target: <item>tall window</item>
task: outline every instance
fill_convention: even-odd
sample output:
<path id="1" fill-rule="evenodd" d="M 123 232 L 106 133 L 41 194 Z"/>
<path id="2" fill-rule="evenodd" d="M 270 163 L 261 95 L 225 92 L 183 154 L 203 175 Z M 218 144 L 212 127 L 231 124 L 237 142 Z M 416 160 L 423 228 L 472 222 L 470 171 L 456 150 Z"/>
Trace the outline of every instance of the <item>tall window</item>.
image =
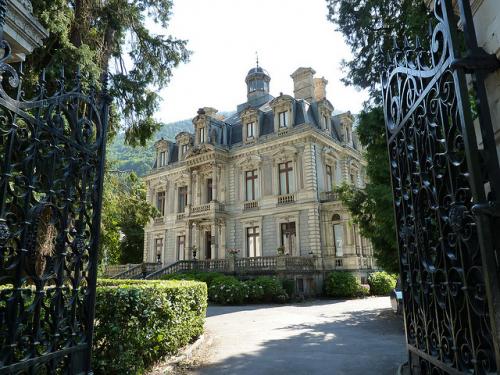
<path id="1" fill-rule="evenodd" d="M 282 195 L 291 193 L 293 189 L 293 174 L 292 162 L 279 163 L 279 194 Z"/>
<path id="2" fill-rule="evenodd" d="M 183 144 L 181 148 L 181 153 L 183 157 L 185 156 L 188 150 L 188 144 Z"/>
<path id="3" fill-rule="evenodd" d="M 334 224 L 334 233 L 335 255 L 338 256 L 343 256 L 343 225 L 341 224 Z"/>
<path id="4" fill-rule="evenodd" d="M 178 212 L 181 213 L 185 211 L 185 208 L 187 204 L 187 186 L 183 186 L 185 187 L 180 187 L 178 191 Z"/>
<path id="5" fill-rule="evenodd" d="M 165 191 L 162 191 L 157 193 L 157 202 L 156 207 L 159 211 L 161 216 L 164 216 L 165 212 Z"/>
<path id="6" fill-rule="evenodd" d="M 333 187 L 333 173 L 331 165 L 326 165 L 326 190 L 328 191 L 332 191 Z"/>
<path id="7" fill-rule="evenodd" d="M 155 247 L 156 261 L 159 263 L 161 263 L 162 258 L 163 244 L 163 238 L 156 238 L 155 241 Z"/>
<path id="8" fill-rule="evenodd" d="M 206 138 L 206 131 L 205 127 L 203 127 L 199 129 L 199 142 L 201 143 L 205 143 L 206 140 L 205 136 Z"/>
<path id="9" fill-rule="evenodd" d="M 162 167 L 166 165 L 166 153 L 165 151 L 161 151 L 159 157 L 159 167 Z"/>
<path id="10" fill-rule="evenodd" d="M 247 138 L 254 138 L 256 134 L 256 124 L 255 122 L 251 122 L 247 124 Z"/>
<path id="11" fill-rule="evenodd" d="M 246 231 L 248 256 L 250 257 L 254 257 L 261 256 L 261 253 L 259 237 L 259 227 L 249 227 Z"/>
<path id="12" fill-rule="evenodd" d="M 324 127 L 325 129 L 329 129 L 329 123 L 328 118 L 325 114 L 323 117 Z"/>
<path id="13" fill-rule="evenodd" d="M 295 247 L 296 237 L 296 229 L 295 222 L 291 222 L 287 223 L 282 223 L 280 227 L 281 231 L 281 246 L 283 246 L 287 254 L 293 255 Z"/>
<path id="14" fill-rule="evenodd" d="M 178 236 L 177 239 L 177 248 L 178 260 L 183 260 L 185 256 L 185 236 Z"/>
<path id="15" fill-rule="evenodd" d="M 284 128 L 288 127 L 289 123 L 288 115 L 288 111 L 283 111 L 285 112 L 280 112 L 278 116 L 279 116 L 279 126 L 280 128 Z"/>
<path id="16" fill-rule="evenodd" d="M 245 174 L 246 190 L 245 195 L 246 201 L 256 200 L 256 181 L 258 177 L 257 174 L 257 170 L 252 170 L 250 171 L 246 171 Z"/>
<path id="17" fill-rule="evenodd" d="M 211 202 L 213 199 L 212 193 L 213 185 L 213 181 L 210 177 L 210 179 L 207 179 L 207 203 Z"/>

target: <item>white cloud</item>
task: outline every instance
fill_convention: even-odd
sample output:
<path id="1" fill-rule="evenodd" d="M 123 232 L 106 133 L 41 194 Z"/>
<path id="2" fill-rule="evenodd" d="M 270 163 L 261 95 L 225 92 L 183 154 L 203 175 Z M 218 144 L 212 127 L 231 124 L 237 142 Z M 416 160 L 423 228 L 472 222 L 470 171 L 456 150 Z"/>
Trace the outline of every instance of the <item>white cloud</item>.
<path id="1" fill-rule="evenodd" d="M 176 0 L 168 32 L 176 37 L 189 40 L 188 48 L 193 51 L 191 61 L 174 70 L 174 75 L 168 88 L 162 91 L 163 102 L 157 118 L 167 122 L 194 117 L 198 108 L 208 106 L 223 110 L 234 110 L 237 104 L 246 101 L 246 86 L 244 81 L 247 71 L 255 65 L 255 52 L 258 51 L 260 63 L 271 75 L 271 94 L 276 96 L 281 92 L 293 94 L 293 85 L 290 75 L 298 66 L 312 66 L 319 75 L 328 79 L 327 96 L 337 110 L 359 111 L 367 97 L 366 93 L 344 85 L 339 81 L 343 75 L 340 69 L 341 59 L 350 57 L 349 49 L 345 44 L 341 34 L 335 31 L 335 26 L 326 19 L 327 9 L 325 0 Z"/>

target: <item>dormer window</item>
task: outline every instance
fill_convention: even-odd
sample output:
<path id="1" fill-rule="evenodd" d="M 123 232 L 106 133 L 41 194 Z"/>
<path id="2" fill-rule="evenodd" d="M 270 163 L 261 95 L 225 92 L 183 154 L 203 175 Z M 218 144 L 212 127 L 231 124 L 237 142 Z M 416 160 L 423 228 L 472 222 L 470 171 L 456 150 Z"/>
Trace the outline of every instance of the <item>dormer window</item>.
<path id="1" fill-rule="evenodd" d="M 200 143 L 205 143 L 206 141 L 206 129 L 207 128 L 203 127 L 199 129 L 199 139 Z"/>
<path id="2" fill-rule="evenodd" d="M 324 114 L 323 119 L 324 129 L 327 129 L 328 131 L 329 127 L 329 120 L 327 116 L 325 115 Z"/>
<path id="3" fill-rule="evenodd" d="M 181 153 L 184 158 L 186 154 L 188 152 L 188 148 L 189 148 L 188 144 L 183 144 L 181 147 Z"/>
<path id="4" fill-rule="evenodd" d="M 166 165 L 166 151 L 161 151 L 159 155 L 159 166 L 160 168 Z"/>
<path id="5" fill-rule="evenodd" d="M 254 138 L 256 134 L 256 123 L 254 122 L 249 122 L 246 127 L 247 131 L 247 139 Z"/>
<path id="6" fill-rule="evenodd" d="M 278 115 L 279 122 L 279 126 L 280 128 L 284 128 L 288 127 L 289 124 L 288 111 L 282 111 L 284 112 L 279 112 L 279 117 Z"/>

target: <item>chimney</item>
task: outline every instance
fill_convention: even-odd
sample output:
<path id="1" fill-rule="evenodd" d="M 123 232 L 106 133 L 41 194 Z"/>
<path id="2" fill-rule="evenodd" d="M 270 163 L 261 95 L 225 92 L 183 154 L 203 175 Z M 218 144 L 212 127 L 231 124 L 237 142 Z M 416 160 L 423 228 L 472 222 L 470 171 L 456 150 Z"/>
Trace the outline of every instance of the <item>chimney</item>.
<path id="1" fill-rule="evenodd" d="M 314 84 L 313 77 L 316 72 L 310 67 L 299 67 L 295 72 L 291 74 L 294 84 L 294 95 L 296 99 L 302 99 L 306 100 L 310 102 L 314 99 Z"/>
<path id="2" fill-rule="evenodd" d="M 315 100 L 319 102 L 320 101 L 326 98 L 326 86 L 328 82 L 324 77 L 320 77 L 322 78 L 314 78 L 314 92 Z"/>

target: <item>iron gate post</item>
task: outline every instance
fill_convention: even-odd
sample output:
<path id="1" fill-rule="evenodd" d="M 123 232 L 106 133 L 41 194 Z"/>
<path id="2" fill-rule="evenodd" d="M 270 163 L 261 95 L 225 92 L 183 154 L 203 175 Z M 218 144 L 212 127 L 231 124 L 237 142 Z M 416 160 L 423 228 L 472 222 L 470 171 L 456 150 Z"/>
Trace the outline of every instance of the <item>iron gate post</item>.
<path id="1" fill-rule="evenodd" d="M 500 374 L 500 296 L 498 266 L 500 216 L 499 212 L 500 172 L 484 83 L 485 70 L 495 69 L 499 61 L 478 49 L 469 1 L 458 0 L 464 34 L 458 34 L 457 22 L 451 0 L 435 0 L 434 12 L 438 22 L 432 33 L 432 48 L 427 54 L 418 47 L 412 48 L 406 42 L 404 49 L 395 49 L 394 63 L 382 77 L 383 99 L 400 264 L 404 298 L 404 319 L 411 371 L 415 374 L 441 373 L 458 374 L 469 372 L 480 374 L 495 372 Z M 469 102 L 469 94 L 466 74 L 471 74 L 477 97 L 479 112 L 479 128 L 483 144 L 479 147 Z M 462 57 L 459 38 L 463 36 L 469 53 L 466 58 Z"/>

